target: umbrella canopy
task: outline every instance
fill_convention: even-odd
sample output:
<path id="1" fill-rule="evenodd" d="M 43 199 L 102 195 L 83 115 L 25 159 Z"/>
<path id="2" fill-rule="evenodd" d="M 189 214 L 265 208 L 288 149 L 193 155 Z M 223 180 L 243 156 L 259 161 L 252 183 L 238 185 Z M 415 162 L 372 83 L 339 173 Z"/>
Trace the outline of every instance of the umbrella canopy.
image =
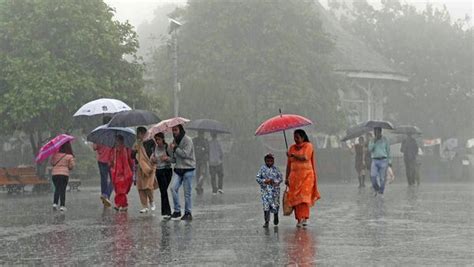
<path id="1" fill-rule="evenodd" d="M 200 119 L 192 121 L 187 125 L 187 129 L 189 129 L 199 131 L 207 131 L 216 133 L 229 134 L 231 133 L 227 127 L 222 123 L 216 120 L 208 119 Z"/>
<path id="2" fill-rule="evenodd" d="M 283 114 L 276 116 L 265 121 L 256 129 L 255 135 L 259 136 L 287 130 L 302 127 L 313 124 L 312 121 L 302 116 L 293 114 Z"/>
<path id="3" fill-rule="evenodd" d="M 36 163 L 40 163 L 46 159 L 53 154 L 59 151 L 62 145 L 75 139 L 72 135 L 62 134 L 57 136 L 51 140 L 41 147 L 39 152 L 35 159 Z"/>
<path id="4" fill-rule="evenodd" d="M 407 134 L 405 135 L 414 134 L 422 134 L 422 132 L 417 126 L 407 125 L 401 125 L 403 126 L 396 127 L 393 133 L 400 134 Z"/>
<path id="5" fill-rule="evenodd" d="M 123 111 L 132 110 L 129 106 L 123 102 L 119 100 L 106 98 L 102 98 L 87 103 L 77 110 L 73 117 L 84 116 L 90 116 L 108 114 L 112 114 L 117 113 Z"/>
<path id="6" fill-rule="evenodd" d="M 373 130 L 371 128 L 363 126 L 363 124 L 359 124 L 357 125 L 352 127 L 346 130 L 346 136 L 345 136 L 340 140 L 343 142 L 352 139 L 357 138 Z"/>
<path id="7" fill-rule="evenodd" d="M 151 139 L 153 136 L 160 132 L 170 132 L 172 128 L 178 125 L 183 125 L 189 122 L 191 120 L 184 118 L 180 117 L 177 117 L 165 120 L 164 120 L 155 125 L 148 129 L 147 136 L 146 134 L 145 140 Z"/>
<path id="8" fill-rule="evenodd" d="M 109 123 L 108 122 L 109 127 L 129 127 L 155 124 L 160 122 L 160 120 L 156 114 L 152 112 L 144 110 L 131 110 L 127 111 L 116 113 Z"/>
<path id="9" fill-rule="evenodd" d="M 390 130 L 394 129 L 394 127 L 391 122 L 385 121 L 381 121 L 371 120 L 362 124 L 362 126 L 373 129 L 373 128 L 377 128 L 390 129 Z"/>
<path id="10" fill-rule="evenodd" d="M 136 138 L 136 134 L 134 130 L 130 128 L 116 127 L 108 127 L 108 125 L 101 125 L 95 129 L 87 136 L 87 140 L 93 143 L 100 144 L 104 145 L 108 147 L 114 147 L 115 143 L 115 139 L 117 135 L 122 135 L 124 138 L 124 145 L 130 148 L 134 145 Z"/>

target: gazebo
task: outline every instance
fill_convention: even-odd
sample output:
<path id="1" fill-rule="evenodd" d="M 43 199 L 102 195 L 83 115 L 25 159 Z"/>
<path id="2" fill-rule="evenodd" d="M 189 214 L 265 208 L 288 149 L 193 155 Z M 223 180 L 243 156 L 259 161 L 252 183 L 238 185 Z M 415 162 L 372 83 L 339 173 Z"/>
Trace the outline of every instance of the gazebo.
<path id="1" fill-rule="evenodd" d="M 383 105 L 386 101 L 387 90 L 398 90 L 404 83 L 408 82 L 408 77 L 403 74 L 392 67 L 390 61 L 378 53 L 363 41 L 343 28 L 337 20 L 335 16 L 331 14 L 322 6 L 316 1 L 324 30 L 335 40 L 335 47 L 334 51 L 331 55 L 331 60 L 334 67 L 334 72 L 343 76 L 345 80 L 338 89 L 338 93 L 341 99 L 342 105 L 350 125 L 356 124 L 363 120 L 378 119 L 384 119 Z"/>

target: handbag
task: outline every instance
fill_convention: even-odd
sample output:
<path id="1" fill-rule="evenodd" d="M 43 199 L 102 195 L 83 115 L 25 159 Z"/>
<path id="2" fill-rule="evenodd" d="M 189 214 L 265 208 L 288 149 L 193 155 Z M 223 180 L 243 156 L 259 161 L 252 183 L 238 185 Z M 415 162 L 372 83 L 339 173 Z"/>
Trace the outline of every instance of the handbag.
<path id="1" fill-rule="evenodd" d="M 283 196 L 283 215 L 286 216 L 290 216 L 292 213 L 294 208 L 293 207 L 289 205 L 288 194 L 288 187 L 286 187 Z"/>

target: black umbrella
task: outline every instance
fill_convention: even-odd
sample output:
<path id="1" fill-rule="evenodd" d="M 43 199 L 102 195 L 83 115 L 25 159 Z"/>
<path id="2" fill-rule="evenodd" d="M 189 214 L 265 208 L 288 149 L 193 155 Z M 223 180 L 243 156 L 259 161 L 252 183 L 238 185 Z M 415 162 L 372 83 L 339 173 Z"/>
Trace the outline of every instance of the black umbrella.
<path id="1" fill-rule="evenodd" d="M 89 141 L 96 144 L 100 144 L 104 145 L 108 147 L 114 147 L 115 141 L 117 135 L 122 135 L 124 138 L 124 143 L 126 147 L 132 148 L 135 142 L 136 138 L 136 134 L 134 130 L 129 128 L 117 127 L 108 127 L 108 125 L 101 125 L 88 134 L 87 139 Z"/>
<path id="2" fill-rule="evenodd" d="M 400 134 L 407 134 L 405 135 L 414 134 L 422 134 L 422 132 L 417 126 L 407 125 L 401 125 L 403 126 L 396 127 L 393 133 Z"/>
<path id="3" fill-rule="evenodd" d="M 346 130 L 346 136 L 345 136 L 340 140 L 344 142 L 345 141 L 356 138 L 365 134 L 373 130 L 371 128 L 363 126 L 363 124 L 359 124 L 357 125 L 352 127 Z"/>
<path id="4" fill-rule="evenodd" d="M 394 128 L 394 127 L 391 122 L 385 121 L 370 120 L 362 124 L 362 126 L 373 129 L 374 128 L 380 128 L 393 130 Z"/>
<path id="5" fill-rule="evenodd" d="M 109 123 L 109 127 L 131 127 L 138 126 L 155 124 L 161 121 L 157 115 L 152 112 L 144 110 L 131 110 L 129 111 L 125 111 L 118 113 L 113 117 Z"/>
<path id="6" fill-rule="evenodd" d="M 199 131 L 207 131 L 217 133 L 225 134 L 229 134 L 231 133 L 229 129 L 223 124 L 220 122 L 216 120 L 208 119 L 199 119 L 197 120 L 192 121 L 185 127 L 188 129 Z"/>

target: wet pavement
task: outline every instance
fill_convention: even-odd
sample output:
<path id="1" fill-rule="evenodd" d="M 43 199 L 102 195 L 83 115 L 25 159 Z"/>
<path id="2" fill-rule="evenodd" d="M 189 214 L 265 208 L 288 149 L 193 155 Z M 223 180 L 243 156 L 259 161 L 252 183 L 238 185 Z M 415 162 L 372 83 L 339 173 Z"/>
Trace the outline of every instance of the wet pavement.
<path id="1" fill-rule="evenodd" d="M 98 188 L 85 188 L 80 192 L 67 193 L 67 212 L 63 214 L 51 210 L 51 195 L 41 194 L 8 195 L 0 192 L 0 265 L 26 264 L 31 265 L 135 265 L 152 264 L 175 265 L 248 265 L 252 266 L 313 265 L 474 265 L 474 184 L 423 184 L 419 187 L 409 188 L 403 184 L 388 185 L 384 199 L 375 198 L 369 188 L 359 190 L 355 186 L 346 184 L 320 184 L 322 198 L 313 209 L 310 225 L 305 229 L 296 229 L 293 217 L 283 217 L 279 227 L 262 228 L 263 218 L 257 185 L 227 189 L 224 195 L 194 198 L 193 222 L 174 221 L 162 222 L 158 210 L 151 214 L 138 214 L 138 196 L 134 187 L 131 193 L 130 209 L 127 214 L 100 207 Z"/>

